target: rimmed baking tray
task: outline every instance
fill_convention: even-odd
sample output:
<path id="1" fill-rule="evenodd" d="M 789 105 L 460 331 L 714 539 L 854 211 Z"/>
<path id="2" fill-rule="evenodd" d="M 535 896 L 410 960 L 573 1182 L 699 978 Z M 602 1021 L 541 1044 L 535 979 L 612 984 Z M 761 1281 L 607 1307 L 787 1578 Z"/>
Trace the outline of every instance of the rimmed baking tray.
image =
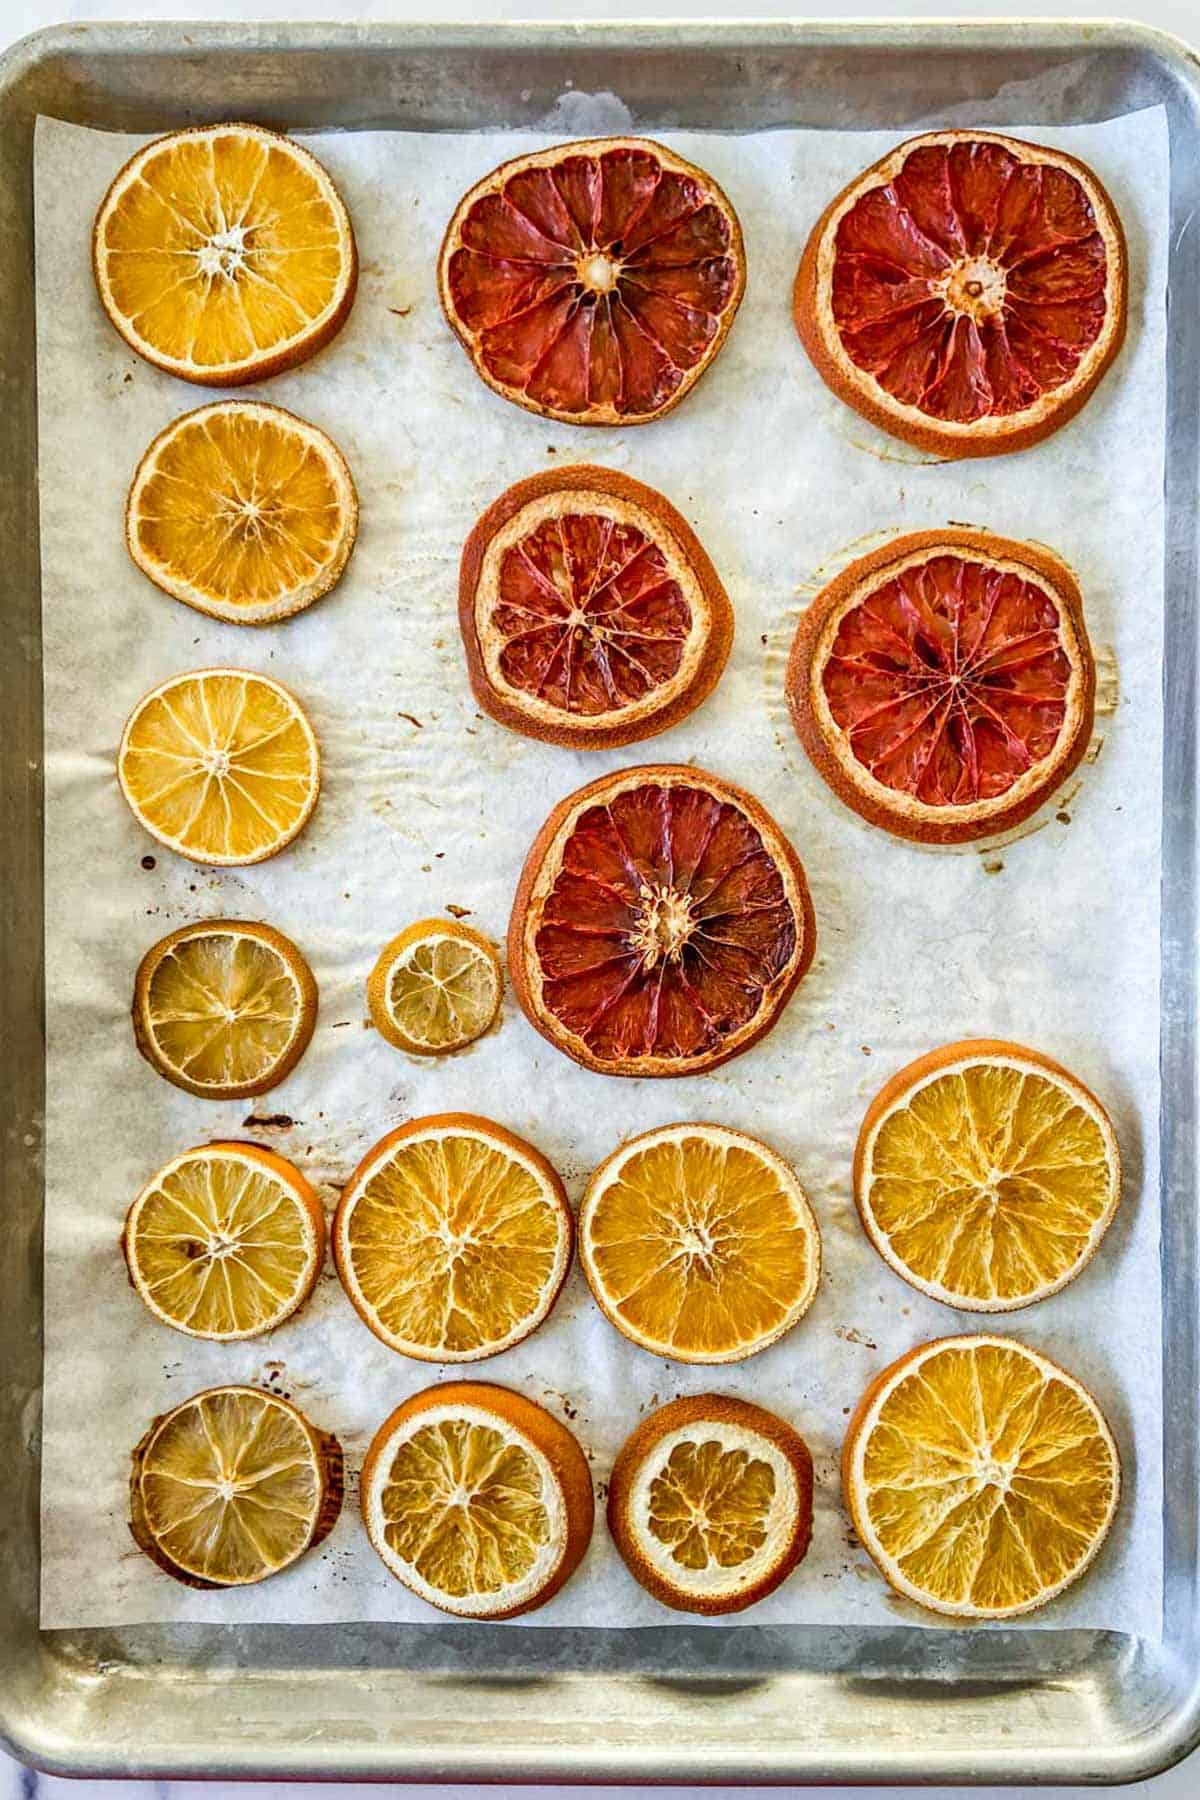
<path id="1" fill-rule="evenodd" d="M 5 567 L 0 685 L 3 887 L 0 909 L 0 1182 L 0 1730 L 18 1757 L 67 1774 L 491 1780 L 1119 1782 L 1158 1772 L 1200 1741 L 1200 1498 L 1196 1147 L 1196 912 L 1197 494 L 1200 430 L 1200 62 L 1175 41 L 1132 24 L 902 24 L 379 26 L 104 25 L 57 28 L 23 41 L 0 60 L 0 516 Z M 898 134 L 941 122 L 1074 124 L 1163 103 L 1171 141 L 1162 908 L 1161 1134 L 1166 1602 L 1163 1642 L 1093 1631 L 774 1628 L 617 1630 L 490 1632 L 464 1625 L 185 1627 L 40 1632 L 37 1621 L 43 1099 L 42 688 L 38 547 L 32 164 L 34 122 L 39 112 L 101 129 L 148 131 L 234 116 L 285 127 L 455 130 L 532 125 L 570 88 L 620 93 L 639 128 L 894 127 Z"/>

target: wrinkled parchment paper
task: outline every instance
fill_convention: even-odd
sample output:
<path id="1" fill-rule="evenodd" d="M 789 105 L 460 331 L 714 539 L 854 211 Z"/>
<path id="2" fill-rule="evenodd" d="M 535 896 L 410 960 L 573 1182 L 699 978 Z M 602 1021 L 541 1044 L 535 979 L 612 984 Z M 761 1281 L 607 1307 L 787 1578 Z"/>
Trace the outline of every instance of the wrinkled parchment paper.
<path id="1" fill-rule="evenodd" d="M 326 428 L 344 448 L 362 496 L 359 546 L 340 588 L 302 617 L 261 632 L 212 622 L 162 595 L 132 567 L 121 539 L 126 484 L 152 435 L 207 394 L 145 366 L 114 335 L 95 301 L 87 251 L 92 219 L 109 179 L 139 141 L 42 120 L 36 152 L 40 444 L 46 693 L 47 1279 L 42 1624 L 52 1626 L 168 1621 L 432 1620 L 437 1616 L 387 1576 L 365 1539 L 355 1504 L 356 1471 L 375 1427 L 401 1398 L 447 1373 L 397 1356 L 367 1333 L 328 1270 L 307 1310 L 267 1341 L 227 1346 L 196 1343 L 153 1322 L 126 1283 L 116 1239 L 128 1203 L 155 1168 L 184 1147 L 216 1137 L 257 1137 L 297 1161 L 330 1200 L 369 1144 L 400 1121 L 435 1109 L 483 1110 L 540 1146 L 579 1195 L 587 1171 L 625 1135 L 683 1116 L 758 1132 L 796 1164 L 821 1221 L 826 1273 L 810 1314 L 789 1337 L 743 1365 L 708 1372 L 661 1362 L 629 1344 L 599 1316 L 577 1269 L 546 1327 L 476 1373 L 520 1388 L 566 1418 L 591 1457 L 600 1498 L 614 1453 L 643 1412 L 679 1393 L 721 1389 L 778 1409 L 809 1439 L 818 1475 L 814 1545 L 798 1572 L 740 1622 L 937 1623 L 889 1594 L 847 1532 L 835 1466 L 846 1415 L 872 1374 L 917 1341 L 987 1322 L 928 1303 L 889 1272 L 860 1232 L 850 1194 L 850 1151 L 865 1104 L 893 1070 L 934 1044 L 977 1032 L 1024 1040 L 1059 1057 L 1102 1095 L 1116 1117 L 1128 1171 L 1122 1210 L 1092 1266 L 1067 1291 L 1005 1323 L 1083 1377 L 1101 1399 L 1123 1448 L 1128 1486 L 1111 1542 L 1087 1579 L 1028 1624 L 1106 1626 L 1156 1637 L 1161 1627 L 1157 1059 L 1167 137 L 1162 109 L 1087 128 L 1028 134 L 1084 156 L 1110 189 L 1129 231 L 1133 276 L 1129 345 L 1077 422 L 1020 456 L 938 467 L 876 433 L 827 392 L 800 351 L 789 316 L 790 279 L 806 233 L 827 199 L 899 133 L 665 134 L 723 184 L 745 225 L 750 284 L 726 348 L 692 395 L 665 421 L 636 430 L 590 431 L 540 420 L 498 399 L 477 380 L 440 316 L 433 269 L 444 221 L 468 184 L 534 139 L 520 135 L 329 134 L 310 139 L 345 194 L 358 236 L 363 276 L 349 325 L 315 362 L 256 390 Z M 409 920 L 455 907 L 499 941 L 524 852 L 553 802 L 602 770 L 651 759 L 697 761 L 751 788 L 791 836 L 807 868 L 818 918 L 818 961 L 770 1037 L 715 1075 L 676 1082 L 618 1082 L 579 1070 L 535 1035 L 508 995 L 501 1029 L 453 1060 L 407 1060 L 367 1029 L 364 984 L 379 947 Z M 951 519 L 1050 543 L 1077 568 L 1095 645 L 1115 648 L 1120 693 L 1097 758 L 1017 843 L 939 855 L 874 832 L 837 804 L 807 763 L 783 711 L 783 667 L 799 608 L 876 531 L 932 527 Z M 693 718 L 647 746 L 591 756 L 538 746 L 480 717 L 468 692 L 455 619 L 457 554 L 476 514 L 514 479 L 575 459 L 623 468 L 663 490 L 691 521 L 726 582 L 738 619 L 732 659 L 716 694 Z M 132 1545 L 125 1523 L 128 1453 L 153 1415 L 209 1384 L 250 1379 L 287 1394 L 344 1442 L 352 1480 L 343 1516 L 325 1546 L 261 1588 L 194 1593 L 163 1577 Z M 282 677 L 306 704 L 324 750 L 324 795 L 302 840 L 261 868 L 213 874 L 162 851 L 134 824 L 113 778 L 121 722 L 142 692 L 172 673 L 228 661 Z M 206 1104 L 162 1082 L 135 1052 L 127 1018 L 133 971 L 146 947 L 181 922 L 219 915 L 270 920 L 301 944 L 321 984 L 320 1022 L 309 1052 L 285 1085 L 257 1103 Z M 552 1603 L 522 1624 L 650 1625 L 671 1620 L 625 1573 L 600 1518 L 585 1567 Z M 565 120 L 568 136 L 622 123 L 619 115 Z"/>

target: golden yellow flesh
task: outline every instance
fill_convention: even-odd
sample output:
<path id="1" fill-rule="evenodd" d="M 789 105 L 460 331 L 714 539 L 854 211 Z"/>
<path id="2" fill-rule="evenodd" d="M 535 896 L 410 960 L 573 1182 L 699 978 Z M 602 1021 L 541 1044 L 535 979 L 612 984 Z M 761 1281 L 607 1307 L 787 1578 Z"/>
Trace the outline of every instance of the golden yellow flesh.
<path id="1" fill-rule="evenodd" d="M 151 830 L 197 860 L 248 861 L 261 857 L 293 833 L 312 805 L 319 773 L 313 743 L 295 704 L 277 688 L 244 674 L 215 672 L 182 679 L 147 700 L 130 723 L 122 750 L 120 780 L 133 808 Z"/>
<path id="2" fill-rule="evenodd" d="M 783 1326 L 810 1283 L 814 1250 L 807 1227 L 773 1169 L 750 1150 L 697 1137 L 653 1143 L 629 1156 L 597 1200 L 589 1219 L 588 1240 L 595 1271 L 613 1312 L 637 1335 L 689 1355 L 711 1354 L 766 1337 Z"/>
<path id="3" fill-rule="evenodd" d="M 516 1334 L 540 1310 L 559 1261 L 564 1219 L 537 1179 L 502 1148 L 481 1138 L 450 1135 L 401 1142 L 365 1183 L 348 1221 L 347 1244 L 353 1276 L 365 1305 L 390 1339 L 399 1343 L 463 1354 L 485 1349 Z"/>
<path id="4" fill-rule="evenodd" d="M 284 146 L 232 131 L 216 136 L 177 139 L 146 159 L 104 222 L 100 252 L 112 303 L 146 345 L 171 360 L 213 369 L 246 362 L 277 350 L 302 334 L 325 312 L 343 285 L 345 254 L 336 215 L 309 168 Z"/>
<path id="5" fill-rule="evenodd" d="M 985 1345 L 975 1349 L 951 1348 L 930 1355 L 887 1396 L 866 1447 L 863 1466 L 866 1514 L 882 1548 L 912 1585 L 939 1601 L 991 1612 L 1022 1606 L 1070 1576 L 1088 1554 L 1108 1519 L 1117 1479 L 1111 1451 L 1092 1410 L 1074 1389 L 1011 1349 Z"/>
<path id="6" fill-rule="evenodd" d="M 452 1419 L 422 1426 L 395 1451 L 381 1495 L 384 1535 L 391 1550 L 435 1590 L 454 1598 L 497 1593 L 526 1577 L 550 1541 L 550 1518 L 542 1496 L 542 1474 L 525 1449 L 489 1426 Z"/>
<path id="7" fill-rule="evenodd" d="M 310 1441 L 293 1416 L 264 1398 L 240 1390 L 201 1396 L 166 1421 L 147 1450 L 141 1474 L 141 1490 L 147 1525 L 161 1548 L 181 1568 L 204 1579 L 225 1583 L 254 1581 L 286 1564 L 307 1548 L 322 1501 L 321 1480 Z"/>
<path id="8" fill-rule="evenodd" d="M 277 951 L 258 940 L 225 932 L 214 932 L 185 939 L 163 956 L 150 979 L 146 1011 L 162 1058 L 194 1084 L 218 1087 L 238 1085 L 261 1078 L 280 1061 L 293 1040 L 299 1023 L 300 997 L 287 965 Z"/>
<path id="9" fill-rule="evenodd" d="M 470 1043 L 486 1030 L 494 1014 L 497 1000 L 495 969 L 486 954 L 473 944 L 449 937 L 421 941 L 392 968 L 387 983 L 387 1007 L 399 1035 L 424 1048 L 451 1049 Z"/>
<path id="10" fill-rule="evenodd" d="M 766 1542 L 766 1526 L 775 1494 L 776 1478 L 769 1464 L 739 1448 L 725 1448 L 716 1440 L 678 1443 L 650 1485 L 647 1525 L 651 1535 L 670 1550 L 672 1560 L 690 1571 L 701 1571 L 713 1566 L 733 1568 L 752 1558 Z"/>
<path id="11" fill-rule="evenodd" d="M 1068 1090 L 1042 1074 L 997 1064 L 977 1063 L 932 1079 L 882 1122 L 875 1141 L 866 1203 L 896 1257 L 920 1279 L 957 1295 L 983 1300 L 1018 1300 L 1062 1279 L 1088 1250 L 1091 1234 L 1112 1203 L 1114 1173 L 1098 1121 Z"/>

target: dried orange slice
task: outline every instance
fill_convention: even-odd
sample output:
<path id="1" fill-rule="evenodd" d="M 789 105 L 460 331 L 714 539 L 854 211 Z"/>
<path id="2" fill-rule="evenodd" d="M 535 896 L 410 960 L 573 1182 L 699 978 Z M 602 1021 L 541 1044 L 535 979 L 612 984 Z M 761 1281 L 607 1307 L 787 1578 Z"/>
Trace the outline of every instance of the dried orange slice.
<path id="1" fill-rule="evenodd" d="M 673 1124 L 631 1138 L 601 1164 L 590 1179 L 579 1214 L 580 1260 L 594 1296 L 609 1320 L 633 1342 L 657 1355 L 691 1363 L 717 1364 L 743 1360 L 777 1341 L 810 1307 L 819 1283 L 821 1262 L 820 1232 L 803 1188 L 790 1166 L 759 1140 L 714 1124 Z"/>
<path id="2" fill-rule="evenodd" d="M 175 676 L 140 699 L 125 727 L 118 753 L 117 773 L 122 792 L 139 823 L 161 843 L 193 861 L 216 866 L 246 865 L 263 861 L 289 845 L 310 819 L 320 788 L 320 758 L 315 736 L 301 705 L 283 686 L 267 677 L 236 669 L 216 668 Z"/>
<path id="3" fill-rule="evenodd" d="M 218 1387 L 197 1394 L 154 1421 L 132 1454 L 130 1529 L 139 1547 L 165 1572 L 187 1586 L 206 1589 L 254 1584 L 284 1570 L 328 1535 L 339 1515 L 343 1494 L 343 1458 L 338 1439 L 315 1428 L 293 1404 L 251 1386 Z"/>
<path id="4" fill-rule="evenodd" d="M 529 851 L 515 897 L 509 930 L 508 959 L 514 990 L 531 1023 L 553 1044 L 587 1068 L 622 1076 L 676 1076 L 706 1071 L 744 1051 L 770 1029 L 810 964 L 815 950 L 815 922 L 803 869 L 791 845 L 757 800 L 727 781 L 689 765 L 648 765 L 603 776 L 556 806 Z"/>
<path id="5" fill-rule="evenodd" d="M 503 725 L 539 739 L 576 748 L 617 747 L 665 730 L 692 712 L 710 694 L 724 667 L 732 640 L 733 614 L 720 580 L 688 524 L 661 494 L 619 473 L 581 465 L 533 477 L 510 487 L 480 518 L 463 549 L 458 612 L 472 688 L 481 708 Z"/>
<path id="6" fill-rule="evenodd" d="M 1112 1123 L 1096 1096 L 1057 1063 L 1020 1045 L 973 1039 L 937 1049 L 904 1067 L 873 1100 L 860 1129 L 854 1160 L 855 1197 L 865 1229 L 875 1247 L 897 1274 L 931 1297 L 965 1310 L 1000 1311 L 1028 1305 L 1060 1290 L 1090 1261 L 1116 1210 L 1121 1192 L 1121 1156 Z"/>
<path id="7" fill-rule="evenodd" d="M 796 730 L 813 764 L 843 802 L 867 820 L 900 837 L 936 844 L 962 843 L 1010 829 L 1035 812 L 1078 765 L 1088 747 L 1094 716 L 1095 670 L 1078 588 L 1069 569 L 1047 550 L 980 532 L 948 528 L 898 537 L 849 565 L 818 595 L 799 622 L 789 662 L 786 693 Z"/>
<path id="8" fill-rule="evenodd" d="M 280 1156 L 251 1144 L 217 1142 L 184 1152 L 158 1171 L 133 1203 L 121 1239 L 131 1283 L 150 1311 L 163 1323 L 189 1335 L 217 1341 L 247 1339 L 270 1331 L 297 1312 L 310 1297 L 324 1258 L 326 1236 L 324 1214 L 317 1194 L 297 1169 Z"/>
<path id="9" fill-rule="evenodd" d="M 492 943 L 460 921 L 433 918 L 414 922 L 384 947 L 368 979 L 367 995 L 372 1021 L 385 1040 L 397 1048 L 418 1055 L 446 1054 L 468 1046 L 491 1028 L 499 1012 L 504 984 L 499 957 Z"/>
<path id="10" fill-rule="evenodd" d="M 266 379 L 309 358 L 336 334 L 351 309 L 357 277 L 357 258 L 350 220 L 336 188 L 322 165 L 298 143 L 256 125 L 234 123 L 188 128 L 156 140 L 135 153 L 116 175 L 99 209 L 93 235 L 93 263 L 99 298 L 110 321 L 129 346 L 157 367 L 194 383 L 227 386 Z"/>
<path id="11" fill-rule="evenodd" d="M 594 1508 L 591 1476 L 584 1454 L 568 1428 L 537 1404 L 510 1389 L 487 1383 L 448 1381 L 410 1397 L 382 1423 L 369 1448 L 361 1476 L 361 1512 L 372 1544 L 391 1574 L 429 1604 L 466 1619 L 506 1619 L 541 1606 L 559 1590 L 578 1566 L 591 1538 Z"/>
<path id="12" fill-rule="evenodd" d="M 200 1098 L 227 1099 L 259 1095 L 279 1085 L 299 1060 L 311 1039 L 317 1012 L 317 987 L 309 965 L 294 943 L 270 926 L 250 921 L 210 920 L 182 927 L 160 940 L 143 957 L 136 975 L 132 1017 L 136 1046 L 160 1076 Z"/>
<path id="13" fill-rule="evenodd" d="M 610 1481 L 607 1521 L 618 1550 L 634 1578 L 665 1606 L 710 1616 L 741 1611 L 773 1592 L 804 1558 L 812 1533 L 813 1462 L 805 1441 L 784 1420 L 756 1405 L 723 1395 L 699 1395 L 676 1399 L 643 1419 L 617 1455 Z"/>
<path id="14" fill-rule="evenodd" d="M 483 381 L 504 397 L 543 416 L 589 425 L 632 425 L 658 418 L 675 406 L 699 379 L 721 348 L 745 288 L 745 254 L 737 215 L 712 177 L 661 145 L 641 138 L 610 137 L 559 145 L 508 161 L 483 178 L 461 200 L 447 228 L 439 260 L 439 291 L 447 318 Z"/>
<path id="15" fill-rule="evenodd" d="M 980 456 L 1025 448 L 1066 423 L 1086 402 L 1121 347 L 1126 325 L 1127 259 L 1121 224 L 1111 200 L 1092 171 L 1070 155 L 986 131 L 948 130 L 911 138 L 859 176 L 831 203 L 811 233 L 795 280 L 794 315 L 799 335 L 818 372 L 839 397 L 885 431 L 945 458 Z"/>
<path id="16" fill-rule="evenodd" d="M 468 1113 L 422 1117 L 386 1135 L 369 1151 L 347 1185 L 335 1213 L 332 1230 L 335 1265 L 347 1294 L 363 1322 L 389 1347 L 420 1360 L 441 1363 L 475 1361 L 503 1352 L 542 1324 L 558 1296 L 570 1262 L 575 1230 L 562 1181 L 535 1148 L 491 1121 Z"/>
<path id="17" fill-rule="evenodd" d="M 128 495 L 125 538 L 132 560 L 161 590 L 208 615 L 237 624 L 270 624 L 299 612 L 327 593 L 339 581 L 354 545 L 358 518 L 357 496 L 345 458 L 326 434 L 286 410 L 255 401 L 220 401 L 185 414 L 164 429 L 143 454 Z"/>
<path id="18" fill-rule="evenodd" d="M 1115 1514 L 1120 1494 L 1120 1462 L 1114 1439 L 1096 1401 L 1078 1380 L 1037 1351 L 1002 1336 L 942 1338 L 919 1346 L 887 1367 L 866 1390 L 850 1422 L 843 1449 L 843 1489 L 856 1532 L 885 1578 L 897 1592 L 932 1610 L 962 1619 L 999 1619 L 1027 1613 L 1053 1599 L 1082 1574 L 1098 1554 Z"/>

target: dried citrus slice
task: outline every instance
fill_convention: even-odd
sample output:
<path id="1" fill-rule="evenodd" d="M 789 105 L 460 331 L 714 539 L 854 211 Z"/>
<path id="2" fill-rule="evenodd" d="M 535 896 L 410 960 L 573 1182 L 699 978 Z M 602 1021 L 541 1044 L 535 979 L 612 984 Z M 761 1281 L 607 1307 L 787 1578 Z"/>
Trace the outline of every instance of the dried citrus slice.
<path id="1" fill-rule="evenodd" d="M 578 1566 L 591 1538 L 594 1509 L 591 1475 L 583 1452 L 567 1427 L 531 1400 L 505 1387 L 481 1382 L 447 1382 L 411 1396 L 386 1419 L 375 1434 L 363 1466 L 360 1491 L 363 1519 L 372 1544 L 391 1574 L 429 1604 L 466 1619 L 506 1619 L 541 1606 L 559 1590 Z"/>
<path id="2" fill-rule="evenodd" d="M 623 1076 L 674 1076 L 706 1071 L 747 1049 L 773 1025 L 815 954 L 815 923 L 802 865 L 776 824 L 753 797 L 722 779 L 689 765 L 646 765 L 601 777 L 558 804 L 533 843 L 518 885 L 509 928 L 508 959 L 514 990 L 532 1025 L 585 1068 Z"/>
<path id="3" fill-rule="evenodd" d="M 310 1296 L 323 1263 L 326 1237 L 324 1214 L 317 1194 L 297 1169 L 280 1156 L 251 1144 L 217 1142 L 184 1152 L 158 1171 L 131 1205 L 121 1241 L 132 1285 L 156 1319 L 192 1336 L 221 1341 L 252 1338 L 274 1329 L 299 1310 Z"/>
<path id="4" fill-rule="evenodd" d="M 745 286 L 745 255 L 737 215 L 711 176 L 655 142 L 615 136 L 560 145 L 508 161 L 483 178 L 461 200 L 447 228 L 439 261 L 439 289 L 445 314 L 483 381 L 504 397 L 545 416 L 583 425 L 631 425 L 660 417 L 682 399 L 720 351 Z"/>
<path id="5" fill-rule="evenodd" d="M 317 1012 L 317 987 L 309 965 L 294 943 L 271 926 L 249 921 L 207 920 L 180 928 L 157 942 L 143 957 L 136 975 L 132 1017 L 136 1046 L 158 1073 L 175 1085 L 201 1098 L 228 1099 L 259 1095 L 279 1085 L 298 1062 L 311 1038 Z"/>
<path id="6" fill-rule="evenodd" d="M 813 1460 L 803 1438 L 781 1418 L 754 1404 L 726 1396 L 708 1394 L 678 1398 L 644 1418 L 619 1452 L 611 1474 L 607 1512 L 609 1527 L 620 1554 L 637 1581 L 665 1606 L 709 1616 L 741 1611 L 773 1592 L 804 1558 L 812 1533 Z"/>
<path id="7" fill-rule="evenodd" d="M 742 1360 L 769 1346 L 797 1323 L 812 1303 L 820 1279 L 821 1249 L 817 1223 L 801 1184 L 787 1163 L 759 1140 L 716 1124 L 665 1125 L 630 1139 L 600 1165 L 589 1182 L 579 1214 L 580 1259 L 592 1292 L 605 1315 L 634 1343 L 661 1356 L 691 1363 L 718 1364 Z"/>
<path id="8" fill-rule="evenodd" d="M 1008 830 L 1032 814 L 1078 765 L 1088 747 L 1093 722 L 1095 671 L 1078 588 L 1067 567 L 1043 548 L 969 530 L 946 529 L 901 536 L 850 564 L 817 596 L 800 620 L 788 665 L 787 694 L 794 726 L 815 766 L 843 802 L 863 817 L 898 836 L 936 844 L 960 843 Z"/>
<path id="9" fill-rule="evenodd" d="M 536 738 L 581 749 L 620 746 L 667 729 L 688 715 L 713 689 L 728 657 L 733 624 L 731 607 L 718 577 L 690 527 L 662 495 L 621 473 L 578 465 L 528 479 L 509 488 L 477 522 L 463 550 L 458 612 L 472 688 L 481 707 L 502 724 Z"/>
<path id="10" fill-rule="evenodd" d="M 308 359 L 337 333 L 351 308 L 357 277 L 357 258 L 351 224 L 342 200 L 323 166 L 297 142 L 255 125 L 232 123 L 184 129 L 142 147 L 117 173 L 99 209 L 93 235 L 93 263 L 99 298 L 110 321 L 129 346 L 157 367 L 195 383 L 226 386 L 261 380 Z"/>
<path id="11" fill-rule="evenodd" d="M 472 1114 L 448 1114 L 419 1118 L 386 1135 L 367 1154 L 345 1188 L 333 1221 L 333 1250 L 338 1273 L 355 1310 L 377 1337 L 406 1356 L 437 1363 L 476 1361 L 503 1352 L 538 1328 L 553 1307 L 569 1267 L 575 1230 L 562 1182 L 548 1162 L 529 1144 L 490 1121 Z"/>
<path id="12" fill-rule="evenodd" d="M 1090 1261 L 1115 1212 L 1121 1192 L 1121 1156 L 1112 1123 L 1098 1100 L 1072 1074 L 1041 1054 L 1010 1043 L 975 1039 L 949 1045 L 916 1059 L 893 1077 L 871 1103 L 860 1130 L 854 1158 L 855 1197 L 865 1229 L 876 1248 L 897 1274 L 931 1297 L 964 1310 L 999 1311 L 1021 1307 L 1056 1293 Z"/>
<path id="13" fill-rule="evenodd" d="M 367 981 L 368 1006 L 377 1031 L 394 1047 L 418 1055 L 445 1054 L 467 1046 L 489 1030 L 499 1013 L 503 984 L 499 955 L 485 937 L 457 920 L 416 920 L 384 947 Z"/>
<path id="14" fill-rule="evenodd" d="M 1126 324 L 1127 261 L 1122 228 L 1111 200 L 1092 171 L 1070 155 L 985 131 L 947 130 L 909 139 L 858 177 L 828 207 L 809 237 L 794 284 L 794 317 L 801 339 L 818 372 L 839 397 L 885 431 L 944 457 L 980 456 L 1025 448 L 1066 423 L 1086 402 L 1120 348 Z"/>
<path id="15" fill-rule="evenodd" d="M 864 1393 L 850 1422 L 842 1455 L 843 1488 L 856 1533 L 893 1589 L 933 1611 L 968 1619 L 996 1619 L 1027 1613 L 1053 1599 L 1081 1575 L 1097 1555 L 1111 1525 L 1120 1494 L 1120 1462 L 1113 1436 L 1094 1398 L 1079 1381 L 1039 1352 L 1008 1338 L 982 1335 L 940 1339 L 918 1346 L 885 1369 Z"/>
<path id="16" fill-rule="evenodd" d="M 305 826 L 316 804 L 320 785 L 320 757 L 312 727 L 295 697 L 271 678 L 239 670 L 218 667 L 175 676 L 141 698 L 124 728 L 116 770 L 122 791 L 138 822 L 162 844 L 192 860 L 218 867 L 262 862 L 287 846 Z"/>
<path id="17" fill-rule="evenodd" d="M 294 1404 L 254 1387 L 234 1385 L 200 1392 L 154 1421 L 132 1454 L 130 1530 L 139 1546 L 163 1571 L 190 1587 L 206 1589 L 254 1584 L 282 1571 L 326 1537 L 339 1516 L 343 1494 L 343 1458 L 338 1439 L 315 1428 Z"/>
<path id="18" fill-rule="evenodd" d="M 347 464 L 334 442 L 316 427 L 280 408 L 255 401 L 220 401 L 185 414 L 164 429 L 143 454 L 128 495 L 125 540 L 134 563 L 163 591 L 204 613 L 234 624 L 267 624 L 292 616 L 328 592 L 339 581 L 354 544 L 358 518 L 357 496 Z"/>

